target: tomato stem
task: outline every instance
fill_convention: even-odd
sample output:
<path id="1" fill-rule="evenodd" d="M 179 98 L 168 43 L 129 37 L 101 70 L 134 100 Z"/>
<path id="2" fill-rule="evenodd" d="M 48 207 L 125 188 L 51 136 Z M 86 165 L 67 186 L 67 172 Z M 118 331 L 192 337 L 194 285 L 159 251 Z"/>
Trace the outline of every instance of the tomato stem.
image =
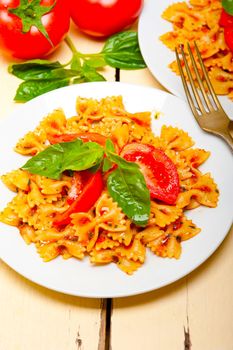
<path id="1" fill-rule="evenodd" d="M 16 16 L 21 19 L 22 23 L 22 33 L 28 33 L 34 25 L 38 30 L 48 41 L 52 47 L 54 46 L 52 41 L 51 40 L 47 31 L 42 22 L 42 17 L 50 12 L 56 5 L 56 1 L 50 6 L 42 6 L 38 0 L 25 1 L 21 0 L 19 5 L 17 7 L 13 8 L 9 8 L 8 11 Z"/>
<path id="2" fill-rule="evenodd" d="M 85 54 L 78 51 L 75 46 L 73 42 L 69 36 L 68 35 L 65 39 L 65 41 L 67 45 L 70 49 L 74 55 L 78 56 L 79 58 L 83 58 L 83 59 L 91 57 L 96 57 L 96 58 L 100 57 L 101 53 L 102 52 L 98 53 L 89 53 Z"/>
<path id="3" fill-rule="evenodd" d="M 78 52 L 75 46 L 69 36 L 68 35 L 65 39 L 65 41 L 68 47 L 69 47 L 73 54 L 77 54 Z"/>
<path id="4" fill-rule="evenodd" d="M 82 58 L 87 58 L 92 57 L 93 58 L 94 57 L 99 58 L 101 55 L 101 53 L 89 53 L 91 54 L 87 53 L 88 54 L 79 53 L 79 57 Z"/>

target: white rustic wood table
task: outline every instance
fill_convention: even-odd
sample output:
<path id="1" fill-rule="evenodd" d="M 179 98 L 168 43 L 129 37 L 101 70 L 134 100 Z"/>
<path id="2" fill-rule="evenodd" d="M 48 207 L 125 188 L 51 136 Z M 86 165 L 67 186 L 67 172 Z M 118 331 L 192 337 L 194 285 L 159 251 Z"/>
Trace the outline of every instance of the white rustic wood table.
<path id="1" fill-rule="evenodd" d="M 233 350 L 233 300 L 232 296 L 233 288 L 233 232 L 231 232 L 216 252 L 204 264 L 191 274 L 175 283 L 156 291 L 137 296 L 110 300 L 88 299 L 70 296 L 54 292 L 33 283 L 24 278 L 0 261 L 0 350 L 130 350 Z M 19 80 L 6 72 L 9 61 L 0 56 L 0 103 L 1 117 L 5 117 L 16 107 L 13 99 Z M 120 81 L 144 85 L 163 89 L 147 69 L 135 71 L 120 71 Z M 97 52 L 102 48 L 103 42 L 86 37 L 72 27 L 71 36 L 79 50 L 83 52 Z M 64 42 L 51 59 L 58 59 L 65 62 L 70 54 Z M 115 69 L 107 68 L 103 73 L 108 81 L 115 81 Z"/>

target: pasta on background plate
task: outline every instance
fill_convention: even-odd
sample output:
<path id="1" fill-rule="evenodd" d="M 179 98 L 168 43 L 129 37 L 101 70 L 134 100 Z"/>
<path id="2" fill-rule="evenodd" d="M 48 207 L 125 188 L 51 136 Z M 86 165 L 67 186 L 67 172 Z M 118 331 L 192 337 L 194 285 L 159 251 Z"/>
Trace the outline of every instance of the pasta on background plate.
<path id="1" fill-rule="evenodd" d="M 163 126 L 159 136 L 154 136 L 150 126 L 151 112 L 128 113 L 125 109 L 121 96 L 111 96 L 100 100 L 88 99 L 78 96 L 76 105 L 77 115 L 67 119 L 63 111 L 59 109 L 52 112 L 42 120 L 35 130 L 27 133 L 15 146 L 15 151 L 23 155 L 34 156 L 39 154 L 57 141 L 70 141 L 74 135 L 82 135 L 83 141 L 88 134 L 89 140 L 98 135 L 98 140 L 100 144 L 106 139 L 111 139 L 117 154 L 128 144 L 150 145 L 166 155 L 177 171 L 179 182 L 177 197 L 174 203 L 170 204 L 155 198 L 149 198 L 150 210 L 148 219 L 144 225 L 138 225 L 130 219 L 120 205 L 110 195 L 107 184 L 107 180 L 115 166 L 109 165 L 108 170 L 101 174 L 103 185 L 97 199 L 89 210 L 70 212 L 69 220 L 60 225 L 54 225 L 54 219 L 68 213 L 74 202 L 70 201 L 72 189 L 75 181 L 81 186 L 79 181 L 83 171 L 64 171 L 59 178 L 51 178 L 27 171 L 24 167 L 10 172 L 1 177 L 4 184 L 15 194 L 12 200 L 0 214 L 0 222 L 17 227 L 22 237 L 27 244 L 34 243 L 38 253 L 44 261 L 49 261 L 60 255 L 65 259 L 72 257 L 79 259 L 89 256 L 91 263 L 99 265 L 110 263 L 114 263 L 127 274 L 131 274 L 145 262 L 147 249 L 151 250 L 155 255 L 165 258 L 179 258 L 182 251 L 182 242 L 196 236 L 201 230 L 192 221 L 185 216 L 185 212 L 201 205 L 209 207 L 216 207 L 219 195 L 217 187 L 209 172 L 204 174 L 198 169 L 200 165 L 206 161 L 210 153 L 204 149 L 193 148 L 194 142 L 185 131 L 171 126 Z M 81 198 L 84 189 L 80 186 L 77 198 Z M 121 162 L 119 155 L 114 155 L 117 161 Z M 60 146 L 54 150 L 60 151 Z"/>
<path id="2" fill-rule="evenodd" d="M 188 54 L 187 44 L 188 42 L 192 50 L 194 48 L 194 42 L 196 42 L 202 57 L 204 64 L 207 69 L 210 79 L 216 93 L 220 95 L 226 95 L 233 100 L 233 54 L 226 44 L 224 37 L 224 28 L 219 25 L 219 22 L 222 10 L 222 0 L 191 0 L 188 2 L 183 1 L 174 3 L 167 8 L 162 14 L 162 18 L 172 23 L 172 30 L 162 35 L 160 39 L 168 48 L 174 51 L 179 45 L 183 45 L 187 60 L 195 81 L 196 77 L 192 65 L 190 57 Z M 176 61 L 173 61 L 169 66 L 172 71 L 179 75 L 179 69 Z M 193 51 L 197 64 L 199 63 L 194 50 Z M 187 81 L 188 79 L 186 71 L 184 70 Z M 198 65 L 198 66 L 201 75 L 200 65 Z"/>

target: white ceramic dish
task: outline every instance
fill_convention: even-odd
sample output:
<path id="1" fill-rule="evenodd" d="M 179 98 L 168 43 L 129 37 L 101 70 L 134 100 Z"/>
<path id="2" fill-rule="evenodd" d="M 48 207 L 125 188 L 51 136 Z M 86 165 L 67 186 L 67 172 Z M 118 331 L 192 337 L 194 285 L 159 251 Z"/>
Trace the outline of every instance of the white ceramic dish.
<path id="1" fill-rule="evenodd" d="M 168 65 L 175 60 L 175 53 L 166 47 L 159 39 L 159 37 L 167 32 L 172 30 L 172 24 L 161 18 L 163 11 L 171 4 L 180 1 L 178 0 L 162 0 L 164 1 L 147 0 L 145 4 L 139 20 L 138 32 L 140 48 L 144 59 L 149 69 L 155 78 L 169 91 L 175 95 L 186 99 L 182 83 L 181 78 L 171 71 Z M 230 119 L 233 119 L 233 103 L 227 96 L 219 96 L 219 99 L 223 107 Z"/>
<path id="2" fill-rule="evenodd" d="M 186 103 L 181 99 L 164 92 L 151 88 L 120 83 L 105 83 L 89 83 L 62 88 L 43 95 L 21 106 L 0 125 L 0 153 L 1 174 L 17 168 L 25 163 L 25 158 L 15 153 L 13 148 L 19 138 L 23 136 L 27 131 L 32 130 L 47 113 L 58 107 L 64 108 L 67 117 L 74 115 L 75 111 L 75 101 L 77 96 L 100 98 L 105 96 L 116 95 L 122 95 L 127 109 L 133 111 L 159 110 L 163 113 L 158 120 L 153 120 L 153 130 L 157 135 L 163 124 L 177 126 L 187 131 L 196 142 L 196 146 L 211 151 L 212 155 L 202 167 L 203 172 L 211 172 L 220 189 L 220 200 L 217 208 L 212 209 L 204 207 L 191 211 L 188 215 L 202 230 L 201 234 L 182 244 L 183 252 L 180 260 L 159 258 L 147 252 L 147 258 L 145 264 L 132 276 L 126 275 L 113 264 L 105 266 L 92 266 L 87 258 L 82 261 L 74 259 L 65 260 L 59 258 L 47 263 L 43 262 L 37 254 L 34 245 L 27 246 L 18 233 L 18 229 L 0 223 L 0 256 L 2 260 L 20 274 L 40 285 L 61 292 L 77 296 L 92 297 L 119 297 L 133 295 L 157 289 L 181 278 L 196 268 L 212 254 L 220 244 L 229 230 L 232 220 L 232 207 L 233 189 L 232 185 L 233 171 L 233 158 L 231 152 L 223 141 L 214 136 L 202 132 L 194 120 Z M 1 183 L 0 188 L 0 211 L 12 197 L 12 193 Z"/>

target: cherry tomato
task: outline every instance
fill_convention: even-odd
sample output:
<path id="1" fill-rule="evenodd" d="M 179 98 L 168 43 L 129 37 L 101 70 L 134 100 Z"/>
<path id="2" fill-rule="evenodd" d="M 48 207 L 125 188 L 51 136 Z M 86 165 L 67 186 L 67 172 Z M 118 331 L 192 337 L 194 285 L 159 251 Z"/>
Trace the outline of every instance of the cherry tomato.
<path id="1" fill-rule="evenodd" d="M 231 27 L 225 27 L 224 29 L 224 33 L 225 41 L 230 50 L 233 52 L 233 26 Z"/>
<path id="2" fill-rule="evenodd" d="M 100 171 L 99 171 L 94 174 L 89 174 L 89 178 L 82 191 L 80 195 L 75 199 L 67 210 L 64 213 L 56 215 L 53 225 L 57 227 L 62 226 L 68 225 L 71 221 L 70 215 L 77 212 L 86 212 L 90 210 L 100 196 L 102 192 L 104 186 L 103 183 L 102 175 Z"/>
<path id="3" fill-rule="evenodd" d="M 70 19 L 70 10 L 69 1 L 59 0 L 42 0 L 39 2 L 34 0 L 30 1 L 25 5 L 21 0 L 0 0 L 0 49 L 9 56 L 25 59 L 39 58 L 44 56 L 53 51 L 65 36 L 69 29 Z M 37 21 L 37 26 L 35 26 L 35 18 Z M 42 10 L 44 14 L 40 14 Z"/>
<path id="4" fill-rule="evenodd" d="M 78 138 L 82 140 L 84 142 L 95 142 L 103 146 L 105 146 L 105 145 L 107 138 L 107 137 L 97 133 L 72 133 L 68 134 L 63 134 L 59 135 L 49 136 L 49 142 L 52 144 L 54 144 L 62 142 L 67 142 L 72 141 Z"/>
<path id="5" fill-rule="evenodd" d="M 151 198 L 155 198 L 160 200 L 168 204 L 174 204 L 176 200 L 179 193 L 179 179 L 176 167 L 169 157 L 162 151 L 150 145 L 136 143 L 132 143 L 126 145 L 121 152 L 121 156 L 128 161 L 135 162 L 139 165 L 142 172 L 145 178 L 146 183 L 148 188 L 150 192 Z"/>
<path id="6" fill-rule="evenodd" d="M 221 16 L 219 22 L 220 26 L 225 27 L 233 27 L 233 16 L 229 14 L 223 9 L 222 10 Z"/>
<path id="7" fill-rule="evenodd" d="M 109 36 L 124 29 L 124 28 L 129 26 L 136 20 L 140 13 L 142 9 L 143 4 L 143 0 L 71 0 L 71 16 L 76 25 L 84 32 L 92 36 L 105 37 Z"/>

